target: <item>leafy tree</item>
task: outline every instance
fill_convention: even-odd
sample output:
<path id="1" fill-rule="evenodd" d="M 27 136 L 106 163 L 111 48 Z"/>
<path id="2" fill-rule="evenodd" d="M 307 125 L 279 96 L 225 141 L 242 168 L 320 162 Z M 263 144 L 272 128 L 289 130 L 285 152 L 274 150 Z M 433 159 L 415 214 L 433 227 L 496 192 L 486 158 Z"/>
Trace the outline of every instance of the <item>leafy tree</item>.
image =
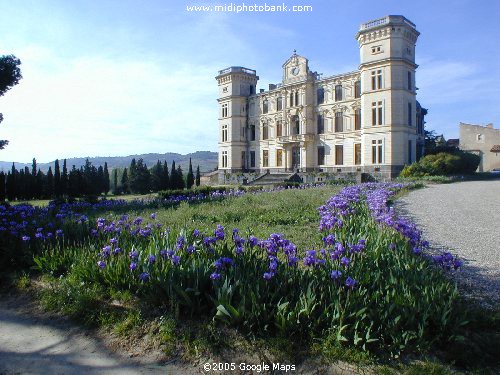
<path id="1" fill-rule="evenodd" d="M 191 189 L 194 184 L 194 175 L 193 171 L 191 157 L 189 160 L 189 166 L 188 173 L 186 179 L 186 185 L 187 189 Z"/>
<path id="2" fill-rule="evenodd" d="M 107 162 L 105 162 L 104 167 L 104 194 L 107 195 L 110 190 L 110 177 Z"/>
<path id="3" fill-rule="evenodd" d="M 21 61 L 13 55 L 5 55 L 0 57 L 0 97 L 4 95 L 9 89 L 18 84 L 19 80 L 22 79 L 21 71 L 19 67 L 21 65 Z M 2 149 L 8 144 L 8 140 L 0 140 L 0 149 Z M 3 120 L 3 116 L 0 112 L 0 124 Z"/>
<path id="4" fill-rule="evenodd" d="M 195 181 L 196 186 L 200 186 L 201 181 L 201 177 L 199 165 L 198 165 L 196 170 L 196 174 Z"/>
<path id="5" fill-rule="evenodd" d="M 125 167 L 121 178 L 121 186 L 122 192 L 123 194 L 127 194 L 129 191 L 129 181 L 127 169 Z"/>

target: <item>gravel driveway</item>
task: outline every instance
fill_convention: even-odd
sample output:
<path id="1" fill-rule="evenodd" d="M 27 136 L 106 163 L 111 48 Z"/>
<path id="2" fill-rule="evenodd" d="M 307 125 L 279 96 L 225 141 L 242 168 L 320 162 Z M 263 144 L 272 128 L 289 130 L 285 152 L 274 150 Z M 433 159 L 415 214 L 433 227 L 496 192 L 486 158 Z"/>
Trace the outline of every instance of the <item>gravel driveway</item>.
<path id="1" fill-rule="evenodd" d="M 416 190 L 396 202 L 395 207 L 399 214 L 411 218 L 423 232 L 423 237 L 429 241 L 433 249 L 449 251 L 461 257 L 464 262 L 464 266 L 457 276 L 464 289 L 464 293 L 486 305 L 492 306 L 500 304 L 500 181 L 472 181 L 448 184 L 430 185 L 422 189 Z"/>

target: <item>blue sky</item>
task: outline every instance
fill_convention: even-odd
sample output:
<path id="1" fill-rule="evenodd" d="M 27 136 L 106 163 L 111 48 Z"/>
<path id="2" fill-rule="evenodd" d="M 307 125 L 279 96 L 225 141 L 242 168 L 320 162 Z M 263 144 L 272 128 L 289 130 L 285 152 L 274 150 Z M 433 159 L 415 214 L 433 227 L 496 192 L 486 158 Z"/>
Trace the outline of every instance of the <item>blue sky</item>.
<path id="1" fill-rule="evenodd" d="M 414 22 L 421 33 L 416 50 L 418 99 L 429 111 L 427 126 L 448 138 L 458 137 L 458 122 L 490 123 L 500 127 L 500 55 L 498 45 L 500 1 L 348 1 L 284 0 L 285 5 L 311 5 L 314 11 L 306 13 L 243 13 L 187 12 L 186 5 L 203 5 L 230 4 L 231 0 L 92 1 L 46 1 L 0 0 L 1 17 L 0 28 L 0 54 L 14 54 L 22 60 L 23 81 L 0 99 L 0 110 L 6 118 L 0 126 L 0 139 L 10 139 L 10 146 L 0 152 L 0 160 L 30 161 L 33 156 L 41 162 L 72 156 L 113 156 L 155 152 L 186 152 L 217 149 L 217 85 L 214 78 L 219 70 L 232 65 L 240 65 L 255 69 L 260 77 L 259 88 L 281 80 L 281 66 L 294 50 L 308 58 L 311 69 L 329 75 L 358 69 L 359 51 L 354 36 L 360 23 L 389 14 L 402 14 Z M 284 1 L 233 0 L 233 4 L 279 4 Z"/>

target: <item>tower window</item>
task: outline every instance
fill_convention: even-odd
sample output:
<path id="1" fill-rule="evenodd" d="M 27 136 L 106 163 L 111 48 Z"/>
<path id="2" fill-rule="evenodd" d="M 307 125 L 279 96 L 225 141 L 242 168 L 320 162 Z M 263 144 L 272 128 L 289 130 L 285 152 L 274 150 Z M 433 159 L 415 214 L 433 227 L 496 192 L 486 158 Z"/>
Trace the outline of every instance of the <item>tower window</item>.
<path id="1" fill-rule="evenodd" d="M 342 85 L 336 85 L 335 88 L 335 101 L 341 101 L 343 100 L 342 89 Z"/>
<path id="2" fill-rule="evenodd" d="M 408 164 L 411 164 L 412 162 L 412 141 L 410 140 L 408 140 Z"/>
<path id="3" fill-rule="evenodd" d="M 407 84 L 408 90 L 412 90 L 412 75 L 410 71 L 408 71 L 407 74 Z"/>
<path id="4" fill-rule="evenodd" d="M 371 53 L 373 54 L 377 54 L 382 52 L 381 46 L 379 45 L 380 46 L 375 46 L 371 47 Z"/>
<path id="5" fill-rule="evenodd" d="M 300 120 L 298 115 L 294 115 L 291 120 L 292 124 L 292 130 L 293 134 L 300 134 Z"/>
<path id="6" fill-rule="evenodd" d="M 318 164 L 319 165 L 324 165 L 325 163 L 325 147 L 323 146 L 318 146 L 317 150 Z"/>
<path id="7" fill-rule="evenodd" d="M 263 150 L 262 166 L 265 167 L 269 167 L 269 150 Z"/>
<path id="8" fill-rule="evenodd" d="M 382 140 L 378 139 L 380 140 L 372 140 L 372 164 L 381 164 L 383 161 L 382 155 L 383 156 Z"/>
<path id="9" fill-rule="evenodd" d="M 297 90 L 295 93 L 295 106 L 298 106 L 300 104 L 299 101 L 299 93 Z"/>
<path id="10" fill-rule="evenodd" d="M 338 165 L 343 165 L 343 145 L 335 145 L 335 164 Z"/>
<path id="11" fill-rule="evenodd" d="M 224 118 L 228 117 L 228 103 L 223 103 L 221 109 L 222 107 L 222 114 L 221 112 L 222 116 L 220 117 Z"/>
<path id="12" fill-rule="evenodd" d="M 324 117 L 320 114 L 318 114 L 317 119 L 317 134 L 323 134 L 324 132 Z"/>
<path id="13" fill-rule="evenodd" d="M 227 142 L 228 140 L 228 125 L 223 125 L 222 128 L 222 142 Z"/>
<path id="14" fill-rule="evenodd" d="M 227 168 L 228 164 L 228 152 L 226 151 L 222 151 L 222 166 L 223 168 Z"/>
<path id="15" fill-rule="evenodd" d="M 241 153 L 241 168 L 244 169 L 246 168 L 246 153 L 247 152 L 243 151 Z"/>
<path id="16" fill-rule="evenodd" d="M 382 89 L 382 71 L 383 70 L 379 69 L 371 72 L 371 76 L 372 90 L 378 90 Z"/>
<path id="17" fill-rule="evenodd" d="M 292 91 L 289 96 L 290 106 L 293 107 L 294 105 L 294 94 Z"/>
<path id="18" fill-rule="evenodd" d="M 414 125 L 411 123 L 413 123 L 412 118 L 412 107 L 411 103 L 408 103 L 408 125 L 410 126 Z"/>
<path id="19" fill-rule="evenodd" d="M 251 141 L 255 141 L 256 139 L 256 129 L 255 125 L 250 125 L 250 139 Z"/>
<path id="20" fill-rule="evenodd" d="M 254 95 L 255 93 L 255 87 L 254 85 L 250 85 L 249 89 L 250 88 L 249 92 L 250 90 L 250 95 Z"/>
<path id="21" fill-rule="evenodd" d="M 341 111 L 335 113 L 335 132 L 342 132 L 343 130 L 343 112 Z"/>
<path id="22" fill-rule="evenodd" d="M 378 125 L 382 125 L 383 121 L 383 105 L 382 101 L 377 101 L 379 102 L 372 102 L 372 124 L 373 126 Z"/>
<path id="23" fill-rule="evenodd" d="M 356 98 L 360 98 L 361 96 L 361 80 L 360 82 L 359 80 L 355 82 L 354 87 L 354 97 Z"/>
<path id="24" fill-rule="evenodd" d="M 361 128 L 361 109 L 359 108 L 355 110 L 354 117 L 354 130 L 360 130 Z"/>
<path id="25" fill-rule="evenodd" d="M 255 167 L 255 151 L 250 151 L 250 167 L 253 168 Z"/>
<path id="26" fill-rule="evenodd" d="M 324 88 L 318 88 L 317 91 L 317 104 L 323 104 L 324 102 Z"/>

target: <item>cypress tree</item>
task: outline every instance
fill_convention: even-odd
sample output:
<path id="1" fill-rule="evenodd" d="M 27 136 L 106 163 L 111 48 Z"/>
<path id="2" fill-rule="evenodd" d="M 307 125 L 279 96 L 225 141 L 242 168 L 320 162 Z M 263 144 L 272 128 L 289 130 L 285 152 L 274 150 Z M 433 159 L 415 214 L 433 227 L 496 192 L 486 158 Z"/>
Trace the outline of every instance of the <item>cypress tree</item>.
<path id="1" fill-rule="evenodd" d="M 170 190 L 171 189 L 177 189 L 177 172 L 175 162 L 173 159 L 171 166 L 169 181 Z"/>
<path id="2" fill-rule="evenodd" d="M 152 191 L 156 192 L 162 190 L 162 176 L 163 170 L 161 162 L 158 160 L 154 167 L 152 168 L 151 173 L 151 185 Z"/>
<path id="3" fill-rule="evenodd" d="M 35 179 L 35 191 L 36 193 L 35 198 L 42 198 L 44 190 L 45 175 L 43 173 L 40 169 L 38 169 Z"/>
<path id="4" fill-rule="evenodd" d="M 184 179 L 183 172 L 180 165 L 177 168 L 176 174 L 176 178 L 177 182 L 176 189 L 181 189 L 181 190 L 185 188 L 185 183 Z"/>
<path id="5" fill-rule="evenodd" d="M 127 170 L 125 167 L 121 178 L 121 186 L 122 192 L 123 194 L 127 194 L 129 191 L 129 180 Z"/>
<path id="6" fill-rule="evenodd" d="M 33 158 L 32 163 L 31 177 L 30 184 L 30 195 L 31 197 L 36 199 L 40 194 L 39 192 L 40 190 L 37 183 L 37 163 L 35 158 Z"/>
<path id="7" fill-rule="evenodd" d="M 78 184 L 79 184 L 78 176 L 78 172 L 75 166 L 73 164 L 72 169 L 69 173 L 68 178 L 67 192 L 69 196 L 74 197 L 78 196 L 79 194 L 79 188 Z"/>
<path id="8" fill-rule="evenodd" d="M 6 196 L 9 201 L 13 201 L 15 198 L 15 193 L 14 178 L 12 172 L 8 172 L 7 176 L 6 177 Z"/>
<path id="9" fill-rule="evenodd" d="M 4 172 L 2 171 L 0 171 L 0 202 L 4 202 L 6 198 L 6 176 Z"/>
<path id="10" fill-rule="evenodd" d="M 107 195 L 110 190 L 110 177 L 107 162 L 105 162 L 104 167 L 104 194 Z"/>
<path id="11" fill-rule="evenodd" d="M 14 200 L 18 197 L 19 193 L 18 191 L 17 176 L 17 171 L 13 162 L 11 169 L 11 189 L 10 187 L 11 192 L 11 196 L 9 199 L 9 201 L 13 201 Z"/>
<path id="12" fill-rule="evenodd" d="M 55 160 L 54 171 L 54 189 L 55 195 L 56 197 L 60 197 L 62 195 L 61 182 L 61 175 L 60 171 L 59 160 L 57 159 Z"/>
<path id="13" fill-rule="evenodd" d="M 196 186 L 200 186 L 201 178 L 200 170 L 199 165 L 197 167 L 195 181 Z"/>
<path id="14" fill-rule="evenodd" d="M 113 194 L 116 195 L 118 194 L 118 172 L 117 168 L 114 168 L 113 173 Z"/>
<path id="15" fill-rule="evenodd" d="M 188 173 L 186 179 L 186 185 L 187 189 L 191 189 L 194 184 L 194 175 L 193 171 L 191 157 L 189 160 L 189 168 Z"/>
<path id="16" fill-rule="evenodd" d="M 163 164 L 162 170 L 161 189 L 162 190 L 168 190 L 170 187 L 170 182 L 168 165 L 166 159 Z"/>
<path id="17" fill-rule="evenodd" d="M 98 170 L 97 171 L 97 175 L 96 179 L 97 183 L 97 192 L 99 195 L 105 192 L 105 181 L 104 170 L 102 166 L 99 166 Z"/>
<path id="18" fill-rule="evenodd" d="M 46 179 L 45 196 L 48 198 L 52 198 L 54 195 L 54 176 L 52 170 L 52 169 L 49 165 L 49 169 L 47 173 Z"/>
<path id="19" fill-rule="evenodd" d="M 130 188 L 133 193 L 138 193 L 143 194 L 149 192 L 151 187 L 151 177 L 150 172 L 146 165 L 140 157 L 137 162 L 135 166 L 135 179 L 130 181 Z"/>
<path id="20" fill-rule="evenodd" d="M 68 193 L 68 178 L 67 163 L 66 159 L 64 159 L 63 164 L 63 169 L 61 177 L 61 192 L 63 195 L 67 195 Z"/>

